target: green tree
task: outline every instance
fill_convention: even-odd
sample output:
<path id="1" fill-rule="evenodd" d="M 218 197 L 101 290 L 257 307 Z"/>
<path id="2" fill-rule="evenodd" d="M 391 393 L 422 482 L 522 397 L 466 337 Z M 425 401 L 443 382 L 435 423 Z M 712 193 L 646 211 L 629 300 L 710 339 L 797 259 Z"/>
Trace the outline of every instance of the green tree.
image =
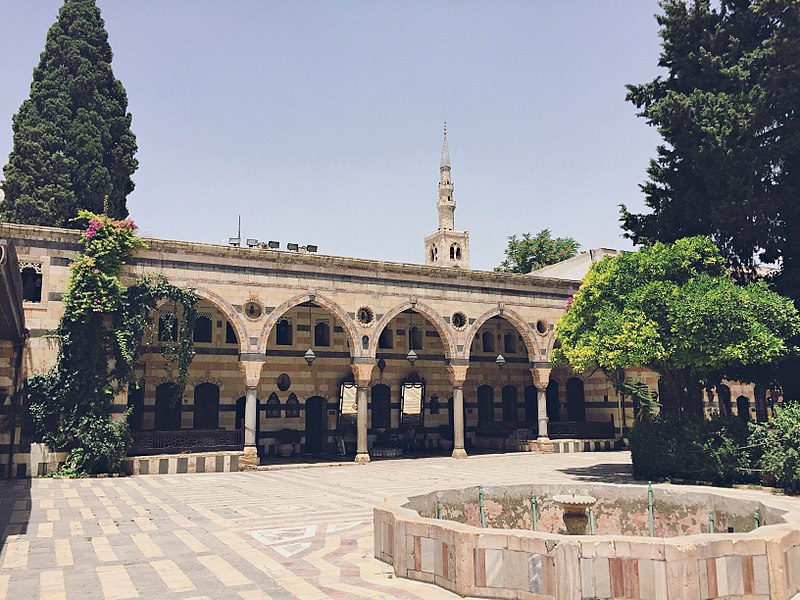
<path id="1" fill-rule="evenodd" d="M 550 229 L 543 229 L 533 237 L 530 233 L 523 233 L 521 239 L 514 235 L 508 237 L 508 245 L 505 251 L 505 260 L 494 270 L 505 272 L 519 273 L 523 274 L 574 257 L 577 253 L 580 245 L 574 238 L 568 237 L 553 238 Z"/>
<path id="2" fill-rule="evenodd" d="M 771 161 L 762 139 L 765 104 L 764 74 L 756 67 L 762 45 L 770 35 L 771 28 L 763 15 L 751 9 L 758 3 L 748 0 L 723 0 L 718 8 L 712 8 L 710 0 L 664 0 L 660 4 L 664 12 L 656 17 L 661 26 L 662 52 L 658 65 L 668 70 L 668 75 L 641 85 L 628 85 L 627 99 L 641 109 L 640 115 L 657 127 L 665 143 L 657 147 L 657 158 L 650 162 L 647 182 L 642 185 L 646 204 L 653 212 L 633 215 L 622 205 L 622 225 L 626 235 L 636 243 L 669 242 L 692 235 L 710 235 L 733 266 L 748 269 L 753 266 L 755 253 L 759 252 L 762 259 L 773 260 L 779 256 L 777 208 L 766 196 L 765 183 L 770 177 Z"/>
<path id="3" fill-rule="evenodd" d="M 703 388 L 715 385 L 725 378 L 743 378 L 755 367 L 767 368 L 787 354 L 787 338 L 800 332 L 800 318 L 791 301 L 769 290 L 763 280 L 741 287 L 730 278 L 722 256 L 709 237 L 698 236 L 678 240 L 672 245 L 660 243 L 614 257 L 607 257 L 593 265 L 567 311 L 556 325 L 556 336 L 562 347 L 555 352 L 556 360 L 569 363 L 575 370 L 600 369 L 609 375 L 630 367 L 647 368 L 661 375 L 670 393 L 660 399 L 663 407 L 679 414 L 701 412 Z"/>
<path id="4" fill-rule="evenodd" d="M 122 83 L 114 77 L 111 66 L 112 54 L 104 24 L 94 0 L 66 0 L 48 33 L 45 48 L 34 71 L 30 95 L 13 119 L 13 148 L 4 171 L 5 200 L 0 206 L 0 219 L 12 222 L 67 227 L 83 227 L 73 221 L 82 209 L 120 219 L 127 216 L 126 197 L 134 188 L 131 176 L 137 168 L 135 137 L 130 128 L 131 116 L 127 111 L 127 96 Z"/>
<path id="5" fill-rule="evenodd" d="M 621 206 L 621 222 L 626 235 L 636 243 L 669 242 L 691 235 L 711 235 L 740 281 L 752 278 L 756 261 L 778 263 L 782 269 L 772 281 L 773 289 L 793 299 L 800 309 L 800 224 L 800 118 L 800 4 L 795 0 L 662 0 L 663 14 L 657 16 L 663 41 L 659 64 L 668 74 L 643 85 L 629 85 L 627 99 L 641 109 L 639 115 L 658 128 L 664 140 L 648 170 L 648 180 L 642 187 L 649 212 L 637 215 Z M 800 399 L 800 338 L 790 341 L 793 348 L 779 367 L 779 380 L 787 397 Z"/>

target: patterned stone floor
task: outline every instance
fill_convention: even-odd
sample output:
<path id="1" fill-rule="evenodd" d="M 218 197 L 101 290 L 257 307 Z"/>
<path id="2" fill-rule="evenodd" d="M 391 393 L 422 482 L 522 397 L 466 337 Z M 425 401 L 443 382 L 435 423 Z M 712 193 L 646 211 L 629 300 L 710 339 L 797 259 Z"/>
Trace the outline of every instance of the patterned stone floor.
<path id="1" fill-rule="evenodd" d="M 245 473 L 143 476 L 114 479 L 0 481 L 0 600 L 56 599 L 234 599 L 253 600 L 276 599 L 328 600 L 335 599 L 453 599 L 458 597 L 437 587 L 395 578 L 390 567 L 372 558 L 372 507 L 386 497 L 470 485 L 581 480 L 628 481 L 629 454 L 625 452 L 545 455 L 515 454 L 475 456 L 461 462 L 446 458 L 375 461 L 367 466 L 351 465 Z"/>

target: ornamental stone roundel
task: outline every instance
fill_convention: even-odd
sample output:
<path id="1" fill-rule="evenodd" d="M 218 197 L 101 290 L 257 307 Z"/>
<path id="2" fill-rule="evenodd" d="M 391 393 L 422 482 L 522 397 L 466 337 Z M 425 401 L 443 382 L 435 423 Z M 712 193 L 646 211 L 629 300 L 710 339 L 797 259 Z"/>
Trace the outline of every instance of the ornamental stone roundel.
<path id="1" fill-rule="evenodd" d="M 282 373 L 277 377 L 276 384 L 279 390 L 283 392 L 287 391 L 291 385 L 291 380 L 288 374 Z"/>
<path id="2" fill-rule="evenodd" d="M 254 321 L 259 319 L 263 313 L 262 307 L 258 301 L 250 299 L 243 306 L 243 312 L 246 318 Z"/>
<path id="3" fill-rule="evenodd" d="M 468 320 L 466 316 L 463 312 L 458 311 L 454 313 L 451 317 L 451 324 L 456 330 L 463 331 L 466 327 L 468 323 Z"/>
<path id="4" fill-rule="evenodd" d="M 375 321 L 375 317 L 374 312 L 369 306 L 363 306 L 358 309 L 356 316 L 359 323 L 363 326 L 367 327 L 372 325 Z"/>

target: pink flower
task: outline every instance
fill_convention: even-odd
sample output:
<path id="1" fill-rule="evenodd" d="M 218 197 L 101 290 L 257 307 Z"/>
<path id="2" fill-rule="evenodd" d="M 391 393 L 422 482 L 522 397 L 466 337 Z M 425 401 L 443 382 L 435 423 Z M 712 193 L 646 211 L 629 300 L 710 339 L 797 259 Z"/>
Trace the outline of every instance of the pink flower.
<path id="1" fill-rule="evenodd" d="M 87 239 L 92 239 L 98 232 L 98 230 L 102 227 L 103 223 L 95 218 L 90 221 L 85 235 Z"/>
<path id="2" fill-rule="evenodd" d="M 573 296 L 570 296 L 566 301 L 566 310 L 569 310 L 574 300 Z"/>

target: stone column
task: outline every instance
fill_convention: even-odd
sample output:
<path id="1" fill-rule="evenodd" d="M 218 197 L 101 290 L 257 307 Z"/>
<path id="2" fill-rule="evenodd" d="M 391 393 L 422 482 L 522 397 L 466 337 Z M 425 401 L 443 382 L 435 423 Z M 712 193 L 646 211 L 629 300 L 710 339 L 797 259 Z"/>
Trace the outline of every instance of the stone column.
<path id="1" fill-rule="evenodd" d="M 367 416 L 368 392 L 372 374 L 376 362 L 372 359 L 362 359 L 351 365 L 356 380 L 357 390 L 357 450 L 355 461 L 358 464 L 366 464 L 370 462 L 370 457 L 368 452 L 367 435 L 368 423 Z"/>
<path id="2" fill-rule="evenodd" d="M 239 365 L 245 378 L 246 390 L 244 445 L 243 454 L 239 462 L 240 470 L 253 470 L 257 467 L 259 462 L 258 458 L 256 434 L 257 430 L 257 386 L 259 382 L 262 369 L 265 363 L 263 354 L 241 354 Z"/>
<path id="3" fill-rule="evenodd" d="M 244 445 L 248 447 L 256 445 L 257 415 L 257 401 L 256 386 L 247 386 L 246 391 L 245 418 Z"/>
<path id="4" fill-rule="evenodd" d="M 553 452 L 553 446 L 548 436 L 548 427 L 547 404 L 546 391 L 549 381 L 551 370 L 550 364 L 546 362 L 546 366 L 535 366 L 530 369 L 533 377 L 534 385 L 537 390 L 537 407 L 538 427 L 537 444 L 540 452 Z"/>
<path id="5" fill-rule="evenodd" d="M 463 386 L 466 379 L 468 369 L 468 365 L 456 365 L 450 364 L 448 369 L 453 388 L 453 412 L 454 434 L 454 445 L 452 457 L 458 459 L 467 458 L 467 454 L 465 450 L 464 414 L 463 393 Z"/>

